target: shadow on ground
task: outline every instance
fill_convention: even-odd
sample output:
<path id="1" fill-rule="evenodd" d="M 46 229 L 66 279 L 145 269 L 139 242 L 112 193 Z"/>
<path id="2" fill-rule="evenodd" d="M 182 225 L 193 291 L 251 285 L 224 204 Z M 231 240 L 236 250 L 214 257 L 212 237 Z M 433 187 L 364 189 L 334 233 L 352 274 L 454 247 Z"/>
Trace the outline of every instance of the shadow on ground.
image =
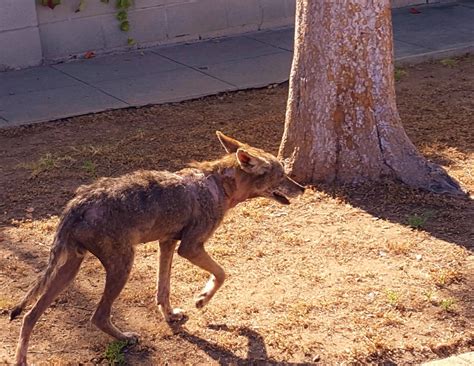
<path id="1" fill-rule="evenodd" d="M 302 363 L 292 362 L 284 362 L 273 360 L 268 356 L 265 343 L 263 337 L 257 332 L 247 327 L 240 327 L 233 329 L 229 328 L 226 324 L 218 324 L 214 325 L 209 325 L 209 328 L 218 331 L 232 332 L 238 335 L 246 337 L 248 341 L 248 349 L 246 357 L 241 357 L 235 354 L 230 350 L 190 333 L 181 327 L 174 327 L 173 331 L 184 340 L 198 347 L 221 365 L 275 365 L 286 366 L 309 365 L 314 364 L 306 362 Z"/>
<path id="2" fill-rule="evenodd" d="M 467 197 L 456 197 L 445 195 L 440 195 L 409 188 L 405 185 L 390 181 L 368 184 L 353 188 L 337 188 L 321 186 L 317 187 L 330 195 L 339 198 L 353 206 L 362 209 L 375 217 L 426 232 L 434 237 L 463 247 L 474 252 L 474 200 Z"/>

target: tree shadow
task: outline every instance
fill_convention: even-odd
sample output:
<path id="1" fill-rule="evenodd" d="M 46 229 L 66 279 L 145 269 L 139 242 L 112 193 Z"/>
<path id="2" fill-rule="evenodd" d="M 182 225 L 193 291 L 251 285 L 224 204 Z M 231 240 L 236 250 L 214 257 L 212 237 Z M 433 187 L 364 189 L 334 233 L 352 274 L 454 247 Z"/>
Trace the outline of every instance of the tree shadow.
<path id="1" fill-rule="evenodd" d="M 317 189 L 322 191 L 329 195 L 340 199 L 355 207 L 362 209 L 376 218 L 385 220 L 428 233 L 434 237 L 463 247 L 470 251 L 474 251 L 474 200 L 468 197 L 460 197 L 444 195 L 440 195 L 411 188 L 393 181 L 384 181 L 352 187 L 340 187 L 318 186 Z"/>
<path id="2" fill-rule="evenodd" d="M 340 187 L 318 186 L 318 189 L 333 197 L 337 197 L 353 206 L 361 209 L 378 219 L 385 220 L 427 233 L 433 237 L 464 248 L 472 254 L 474 250 L 474 200 L 468 197 L 441 195 L 410 188 L 401 183 L 390 181 L 385 181 L 365 184 L 358 187 Z M 442 286 L 442 290 L 451 298 L 456 299 L 453 312 L 440 310 L 440 316 L 451 316 L 458 321 L 456 315 L 461 312 L 464 319 L 472 319 L 474 315 L 474 264 L 471 259 L 463 269 L 463 274 L 461 286 Z M 393 365 L 390 354 L 396 350 L 392 350 L 386 354 L 375 353 L 367 356 L 360 362 L 363 364 L 380 364 Z M 462 349 L 468 349 L 472 344 L 456 344 L 449 346 L 434 347 L 431 351 L 439 357 L 446 357 Z M 461 326 L 469 328 L 467 323 Z M 406 350 L 399 350 L 399 352 L 406 352 Z"/>
<path id="3" fill-rule="evenodd" d="M 182 327 L 182 324 L 170 324 L 170 327 L 174 333 L 184 340 L 197 346 L 213 359 L 223 366 L 232 365 L 277 365 L 282 366 L 317 365 L 313 362 L 284 362 L 271 359 L 268 355 L 264 339 L 258 332 L 247 327 L 230 327 L 225 324 L 212 324 L 207 327 L 213 330 L 218 331 L 232 332 L 237 335 L 247 337 L 248 349 L 246 357 L 242 357 L 237 355 L 230 350 L 224 347 L 192 334 Z"/>

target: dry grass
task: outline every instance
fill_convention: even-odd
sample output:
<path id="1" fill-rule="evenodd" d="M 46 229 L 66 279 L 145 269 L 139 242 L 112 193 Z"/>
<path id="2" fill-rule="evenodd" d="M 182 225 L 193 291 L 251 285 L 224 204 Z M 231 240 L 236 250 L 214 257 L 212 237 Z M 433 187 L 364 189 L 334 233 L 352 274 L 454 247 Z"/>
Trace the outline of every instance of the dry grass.
<path id="1" fill-rule="evenodd" d="M 228 282 L 204 310 L 194 309 L 193 298 L 207 279 L 204 273 L 177 256 L 173 269 L 171 302 L 187 310 L 190 319 L 181 327 L 168 327 L 162 320 L 153 302 L 158 248 L 156 242 L 140 246 L 131 279 L 115 307 L 115 320 L 120 327 L 143 334 L 140 345 L 125 348 L 125 359 L 132 364 L 247 364 L 251 363 L 330 364 L 390 363 L 411 364 L 467 350 L 474 346 L 474 257 L 472 253 L 474 212 L 472 201 L 448 198 L 411 190 L 389 181 L 350 189 L 313 188 L 287 208 L 261 198 L 241 205 L 232 211 L 206 247 L 228 272 Z M 0 360 L 11 360 L 20 323 L 7 321 L 7 309 L 18 300 L 45 264 L 60 210 L 78 185 L 92 180 L 95 176 L 116 175 L 139 168 L 177 169 L 189 161 L 214 158 L 221 153 L 213 131 L 219 129 L 275 153 L 282 132 L 287 86 L 244 92 L 178 104 L 108 112 L 25 128 L 0 131 L 0 221 L 0 313 Z M 441 164 L 468 189 L 474 191 L 474 134 L 472 129 L 474 58 L 463 58 L 448 67 L 438 63 L 409 68 L 397 84 L 399 108 L 409 136 L 424 154 Z M 89 325 L 88 320 L 103 288 L 104 272 L 98 261 L 91 257 L 86 260 L 75 284 L 58 298 L 39 323 L 31 340 L 31 361 L 53 363 L 102 363 L 110 339 Z"/>

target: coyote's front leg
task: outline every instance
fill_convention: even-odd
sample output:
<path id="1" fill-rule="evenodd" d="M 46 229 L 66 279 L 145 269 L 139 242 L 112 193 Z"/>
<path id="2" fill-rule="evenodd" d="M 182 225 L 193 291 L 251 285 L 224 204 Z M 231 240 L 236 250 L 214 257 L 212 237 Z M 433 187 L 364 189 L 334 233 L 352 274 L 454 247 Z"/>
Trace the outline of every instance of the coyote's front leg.
<path id="1" fill-rule="evenodd" d="M 178 254 L 189 260 L 192 263 L 212 274 L 210 278 L 205 286 L 197 298 L 195 303 L 197 308 L 201 308 L 208 303 L 225 281 L 225 273 L 222 267 L 210 257 L 204 249 L 204 243 L 198 243 L 186 240 L 182 240 L 178 250 Z"/>
<path id="2" fill-rule="evenodd" d="M 156 300 L 159 307 L 166 321 L 168 322 L 181 320 L 184 316 L 184 314 L 182 310 L 178 308 L 172 308 L 169 300 L 171 267 L 173 256 L 177 241 L 173 240 L 160 242 L 160 259 Z"/>

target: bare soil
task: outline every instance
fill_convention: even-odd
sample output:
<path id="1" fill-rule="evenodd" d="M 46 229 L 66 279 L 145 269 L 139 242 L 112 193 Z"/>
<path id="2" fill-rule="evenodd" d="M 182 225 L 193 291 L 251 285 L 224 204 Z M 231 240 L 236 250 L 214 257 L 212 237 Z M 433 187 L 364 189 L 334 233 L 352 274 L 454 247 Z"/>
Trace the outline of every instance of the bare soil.
<path id="1" fill-rule="evenodd" d="M 260 198 L 240 205 L 231 212 L 206 247 L 228 272 L 228 281 L 205 309 L 195 310 L 193 299 L 208 276 L 176 255 L 172 280 L 172 303 L 187 310 L 188 322 L 171 327 L 163 321 L 154 303 L 157 256 L 157 242 L 139 246 L 132 277 L 114 307 L 114 320 L 123 330 L 141 332 L 140 344 L 125 348 L 125 361 L 134 365 L 177 364 L 396 364 L 409 365 L 474 349 L 474 201 L 451 198 L 416 191 L 390 181 L 356 187 L 314 187 L 287 207 Z M 8 310 L 18 301 L 47 262 L 49 248 L 61 210 L 78 186 L 101 176 L 116 176 L 139 168 L 177 170 L 192 160 L 214 159 L 223 153 L 214 133 L 216 129 L 276 154 L 283 129 L 287 85 L 233 93 L 183 103 L 107 112 L 0 131 L 0 362 L 11 362 L 21 321 L 8 321 Z M 424 64 L 407 68 L 397 85 L 399 109 L 409 137 L 427 157 L 442 165 L 469 190 L 474 192 L 474 57 L 465 57 L 453 62 Z M 87 364 L 107 362 L 103 354 L 111 339 L 88 323 L 101 294 L 105 271 L 92 255 L 85 262 L 76 281 L 41 318 L 31 340 L 29 359 L 36 364 Z"/>

